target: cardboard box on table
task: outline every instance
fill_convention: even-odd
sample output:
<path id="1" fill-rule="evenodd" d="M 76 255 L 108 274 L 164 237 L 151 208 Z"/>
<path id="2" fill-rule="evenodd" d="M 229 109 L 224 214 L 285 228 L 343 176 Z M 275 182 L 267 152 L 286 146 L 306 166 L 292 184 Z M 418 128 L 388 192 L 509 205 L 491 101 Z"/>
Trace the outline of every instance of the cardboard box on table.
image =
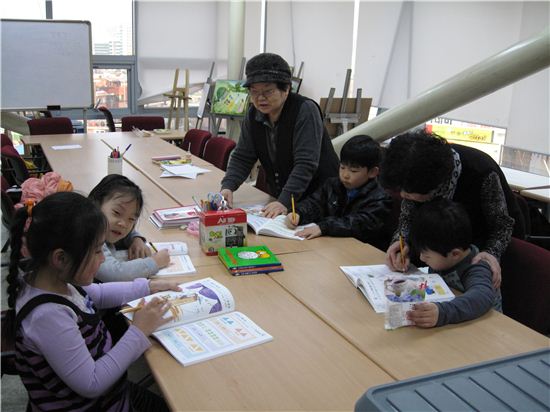
<path id="1" fill-rule="evenodd" d="M 230 209 L 232 210 L 209 211 L 199 213 L 199 239 L 201 247 L 204 253 L 208 255 L 217 255 L 218 248 L 226 247 L 246 246 L 247 221 L 246 212 L 241 209 Z"/>

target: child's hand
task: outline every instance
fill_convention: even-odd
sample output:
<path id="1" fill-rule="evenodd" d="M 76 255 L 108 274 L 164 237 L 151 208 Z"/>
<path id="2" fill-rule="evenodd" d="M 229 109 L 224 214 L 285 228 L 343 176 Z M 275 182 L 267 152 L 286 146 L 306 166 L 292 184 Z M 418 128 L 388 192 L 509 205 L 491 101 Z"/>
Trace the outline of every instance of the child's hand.
<path id="1" fill-rule="evenodd" d="M 159 268 L 163 268 L 169 265 L 170 261 L 170 257 L 169 252 L 167 249 L 163 249 L 153 255 L 152 256 L 152 257 Z"/>
<path id="2" fill-rule="evenodd" d="M 178 281 L 174 281 L 159 279 L 150 279 L 149 284 L 150 293 L 153 294 L 159 292 L 168 290 L 177 291 L 181 291 L 181 289 L 178 285 L 179 283 Z"/>
<path id="3" fill-rule="evenodd" d="M 402 260 L 400 247 L 400 243 L 401 242 L 397 241 L 390 245 L 386 253 L 386 265 L 393 271 L 407 272 L 410 264 L 409 253 L 409 246 L 405 243 L 403 248 L 404 256 L 404 266 Z"/>
<path id="4" fill-rule="evenodd" d="M 434 303 L 428 302 L 422 302 L 414 305 L 414 310 L 407 312 L 407 318 L 412 321 L 413 321 L 415 325 L 419 327 L 426 328 L 434 327 L 437 323 L 438 318 L 439 314 L 439 310 L 438 306 Z"/>
<path id="5" fill-rule="evenodd" d="M 287 208 L 281 203 L 277 201 L 274 201 L 269 203 L 263 208 L 262 213 L 263 211 L 263 216 L 267 218 L 274 218 L 278 216 L 279 215 L 288 213 L 287 212 Z"/>
<path id="6" fill-rule="evenodd" d="M 293 219 L 293 213 L 289 213 L 286 217 L 285 222 L 288 227 L 292 229 L 293 229 L 297 226 L 298 226 L 300 219 L 300 215 L 296 213 L 294 215 L 295 219 Z"/>
<path id="7" fill-rule="evenodd" d="M 321 230 L 319 226 L 315 224 L 315 225 L 307 227 L 302 230 L 295 233 L 295 235 L 302 237 L 306 239 L 313 239 L 322 236 L 322 234 Z"/>
<path id="8" fill-rule="evenodd" d="M 142 238 L 138 237 L 134 237 L 128 250 L 128 259 L 130 260 L 147 257 L 151 255 L 150 249 L 145 244 Z"/>
<path id="9" fill-rule="evenodd" d="M 170 303 L 154 297 L 150 302 L 144 305 L 144 298 L 139 304 L 144 306 L 139 310 L 135 312 L 133 319 L 133 325 L 140 329 L 147 337 L 159 327 L 173 320 L 173 316 L 167 318 L 163 318 L 163 315 L 170 309 L 171 305 Z"/>

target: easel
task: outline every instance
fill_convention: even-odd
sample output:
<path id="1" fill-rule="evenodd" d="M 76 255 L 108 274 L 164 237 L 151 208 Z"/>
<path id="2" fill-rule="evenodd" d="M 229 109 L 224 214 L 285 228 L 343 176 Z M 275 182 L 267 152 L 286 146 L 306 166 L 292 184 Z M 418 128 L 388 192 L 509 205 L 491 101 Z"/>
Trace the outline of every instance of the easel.
<path id="1" fill-rule="evenodd" d="M 302 81 L 302 75 L 304 63 L 303 60 L 300 65 L 300 67 L 296 76 L 294 74 L 294 67 L 292 67 L 291 80 L 291 91 L 295 93 L 299 93 L 299 91 Z"/>
<path id="2" fill-rule="evenodd" d="M 331 137 L 344 133 L 348 130 L 348 126 L 354 127 L 368 119 L 368 113 L 372 99 L 367 99 L 361 98 L 362 94 L 362 89 L 357 89 L 357 97 L 353 100 L 348 100 L 348 94 L 351 75 L 351 69 L 347 69 L 342 99 L 334 99 L 335 88 L 331 88 L 327 99 L 321 99 L 321 106 L 324 116 L 325 121 L 328 121 L 327 130 L 332 123 L 337 129 L 332 135 L 329 130 Z M 338 103 L 340 107 L 338 108 Z"/>
<path id="3" fill-rule="evenodd" d="M 201 129 L 204 117 L 209 117 L 209 129 L 211 121 L 210 115 L 211 99 L 213 91 L 213 83 L 212 78 L 215 66 L 215 62 L 212 62 L 210 72 L 208 77 L 204 84 L 201 98 L 201 102 L 199 103 L 199 107 L 197 111 L 197 118 L 195 126 L 196 129 Z"/>
<path id="4" fill-rule="evenodd" d="M 181 117 L 180 112 L 182 109 L 182 104 L 183 102 L 184 125 L 184 130 L 187 132 L 189 128 L 189 109 L 188 105 L 189 97 L 189 69 L 185 69 L 185 87 L 178 87 L 179 71 L 179 67 L 175 71 L 174 81 L 172 91 L 168 93 L 163 93 L 163 96 L 170 98 L 170 102 L 167 128 L 172 129 L 172 120 L 175 111 L 175 129 L 179 129 L 180 119 Z"/>
<path id="5" fill-rule="evenodd" d="M 216 114 L 210 112 L 210 120 L 209 128 L 213 136 L 214 135 L 218 135 L 221 125 L 222 120 L 226 118 L 226 124 L 230 125 L 229 124 L 229 120 L 230 121 L 238 122 L 238 129 L 240 132 L 240 124 L 243 120 L 243 116 L 228 115 L 224 115 Z M 239 79 L 237 80 L 242 80 L 244 76 L 245 66 L 246 62 L 246 58 L 242 57 Z M 210 89 L 210 94 L 212 94 L 214 89 L 212 86 Z M 226 129 L 226 134 L 230 134 L 227 131 Z"/>

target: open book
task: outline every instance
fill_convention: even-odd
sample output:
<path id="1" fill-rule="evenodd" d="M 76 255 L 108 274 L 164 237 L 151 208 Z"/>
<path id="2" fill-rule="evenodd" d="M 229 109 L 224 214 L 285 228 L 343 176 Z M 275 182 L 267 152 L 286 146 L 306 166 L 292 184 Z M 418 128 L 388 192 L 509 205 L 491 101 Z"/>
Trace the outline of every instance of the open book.
<path id="1" fill-rule="evenodd" d="M 438 302 L 452 300 L 455 296 L 439 274 L 429 274 L 413 267 L 405 274 L 391 271 L 387 265 L 370 265 L 368 266 L 341 266 L 340 268 L 355 287 L 359 289 L 365 296 L 374 309 L 376 313 L 383 313 L 386 311 L 387 301 L 393 297 L 392 295 L 399 294 L 398 287 L 403 288 L 407 282 L 425 290 L 424 301 Z"/>
<path id="2" fill-rule="evenodd" d="M 168 266 L 159 270 L 154 276 L 173 276 L 193 274 L 197 271 L 196 270 L 187 252 L 187 245 L 183 242 L 153 242 L 157 250 L 168 249 L 170 256 L 170 262 Z M 117 260 L 124 261 L 128 260 L 128 250 L 118 250 L 114 253 Z"/>
<path id="3" fill-rule="evenodd" d="M 246 211 L 247 215 L 247 223 L 254 231 L 258 235 L 263 235 L 298 240 L 303 240 L 304 238 L 296 235 L 295 233 L 307 227 L 309 225 L 299 226 L 293 229 L 289 228 L 286 224 L 286 215 L 280 215 L 274 218 L 268 218 L 261 216 L 263 205 L 255 205 L 253 206 L 242 207 L 242 209 Z"/>
<path id="4" fill-rule="evenodd" d="M 169 291 L 161 292 L 145 297 L 146 302 L 156 296 L 170 301 L 173 306 L 164 317 L 174 316 L 174 320 L 160 327 L 153 335 L 183 366 L 187 366 L 270 341 L 272 337 L 241 312 L 234 311 L 235 307 L 234 299 L 228 288 L 211 278 L 206 278 L 198 280 L 180 284 L 181 292 Z M 127 303 L 131 307 L 138 307 L 141 298 Z M 124 313 L 128 319 L 133 320 L 133 313 Z"/>

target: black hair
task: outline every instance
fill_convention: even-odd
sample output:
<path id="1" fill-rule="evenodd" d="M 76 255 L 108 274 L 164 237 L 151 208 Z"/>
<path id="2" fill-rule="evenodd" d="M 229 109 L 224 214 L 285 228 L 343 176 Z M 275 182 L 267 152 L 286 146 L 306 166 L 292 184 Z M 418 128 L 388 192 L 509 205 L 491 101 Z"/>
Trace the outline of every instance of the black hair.
<path id="1" fill-rule="evenodd" d="M 400 190 L 410 193 L 427 194 L 436 189 L 442 184 L 450 179 L 454 166 L 452 149 L 446 140 L 435 134 L 423 130 L 406 133 L 395 137 L 388 146 L 381 166 L 380 177 L 381 184 L 386 188 L 399 191 Z"/>
<path id="2" fill-rule="evenodd" d="M 413 251 L 418 254 L 423 251 L 429 249 L 441 254 L 445 256 L 455 248 L 465 250 L 469 248 L 472 241 L 472 230 L 470 220 L 468 215 L 464 208 L 459 204 L 447 199 L 440 198 L 421 204 L 412 217 L 412 221 L 409 234 L 409 243 Z"/>
<path id="3" fill-rule="evenodd" d="M 354 167 L 364 167 L 371 168 L 379 166 L 382 158 L 382 149 L 379 144 L 370 137 L 366 135 L 356 135 L 347 140 L 342 147 L 340 155 L 340 163 L 347 166 Z"/>
<path id="4" fill-rule="evenodd" d="M 20 289 L 20 282 L 19 271 L 21 267 L 32 276 L 36 270 L 46 266 L 52 252 L 57 249 L 61 249 L 69 256 L 71 263 L 69 270 L 69 278 L 73 278 L 81 266 L 94 251 L 93 247 L 101 241 L 105 233 L 106 227 L 106 220 L 102 212 L 93 202 L 82 195 L 72 192 L 58 192 L 46 197 L 32 208 L 29 215 L 28 207 L 24 206 L 16 211 L 10 230 L 11 248 L 9 271 L 7 278 L 8 306 L 14 309 L 16 299 Z M 21 251 L 23 243 L 24 236 L 29 256 L 22 256 Z"/>
<path id="5" fill-rule="evenodd" d="M 140 216 L 143 206 L 143 196 L 140 187 L 126 177 L 118 174 L 111 174 L 104 177 L 92 190 L 89 194 L 88 197 L 100 207 L 104 202 L 108 201 L 118 194 L 127 195 L 137 201 L 137 215 Z"/>

